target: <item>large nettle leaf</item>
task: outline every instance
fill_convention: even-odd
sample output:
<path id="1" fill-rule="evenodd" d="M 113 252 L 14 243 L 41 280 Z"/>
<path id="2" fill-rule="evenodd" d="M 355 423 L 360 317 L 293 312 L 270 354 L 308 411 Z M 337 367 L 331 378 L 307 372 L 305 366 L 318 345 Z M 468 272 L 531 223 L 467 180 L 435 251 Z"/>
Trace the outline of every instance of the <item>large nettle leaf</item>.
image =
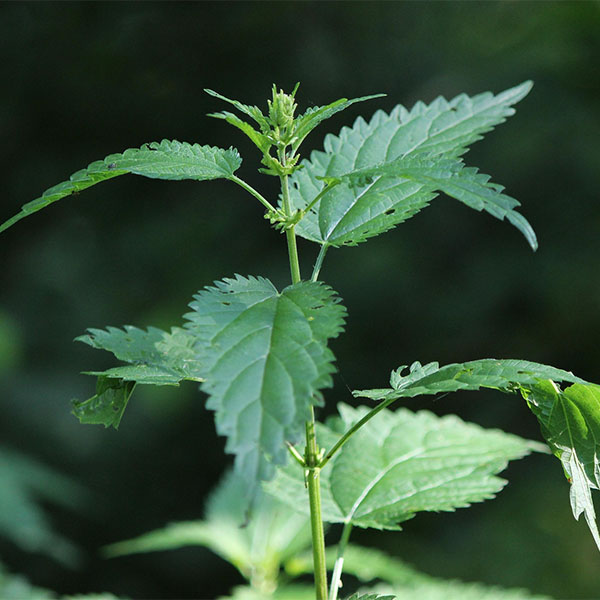
<path id="1" fill-rule="evenodd" d="M 351 523 L 355 525 L 380 529 L 400 529 L 399 524 L 421 511 L 449 511 L 491 498 L 504 487 L 506 481 L 494 476 L 505 468 L 509 460 L 520 458 L 535 450 L 542 450 L 544 446 L 500 431 L 486 430 L 476 425 L 466 423 L 454 416 L 438 417 L 426 411 L 415 413 L 403 409 L 395 412 L 384 410 L 361 427 L 322 470 L 322 489 L 323 517 L 325 521 Z M 340 404 L 340 417 L 320 427 L 317 432 L 319 443 L 328 446 L 337 440 L 342 433 L 370 412 L 367 407 L 354 408 Z M 305 495 L 302 473 L 288 467 L 266 486 L 268 491 L 293 505 L 298 505 L 298 497 Z"/>
<path id="2" fill-rule="evenodd" d="M 91 163 L 87 168 L 76 172 L 68 180 L 52 187 L 45 191 L 42 196 L 22 206 L 21 211 L 16 215 L 0 225 L 0 233 L 20 220 L 71 194 L 76 193 L 103 181 L 129 173 L 157 179 L 172 180 L 210 180 L 222 178 L 231 178 L 241 164 L 241 158 L 236 150 L 232 148 L 226 150 L 214 147 L 175 141 L 164 140 L 144 145 L 140 148 L 132 148 L 118 154 L 112 154 L 101 160 Z"/>
<path id="3" fill-rule="evenodd" d="M 236 455 L 235 466 L 247 481 L 249 496 L 253 496 L 258 480 L 270 478 L 274 472 L 273 464 L 284 464 L 287 457 L 286 441 L 294 442 L 300 438 L 305 422 L 310 419 L 311 404 L 318 402 L 318 391 L 331 385 L 334 357 L 326 342 L 340 333 L 344 324 L 345 310 L 332 290 L 321 283 L 305 282 L 289 286 L 280 293 L 267 279 L 238 277 L 227 279 L 201 291 L 190 306 L 188 329 L 197 339 L 198 358 L 205 368 L 205 381 L 201 388 L 210 395 L 207 407 L 216 411 L 217 432 L 228 437 L 226 450 Z"/>
<path id="4" fill-rule="evenodd" d="M 455 391 L 488 388 L 522 395 L 540 423 L 542 434 L 554 454 L 560 460 L 570 484 L 570 500 L 573 513 L 576 520 L 583 513 L 596 543 L 600 550 L 600 535 L 598 531 L 591 490 L 600 488 L 600 386 L 585 381 L 569 372 L 532 362 L 512 359 L 504 360 L 484 359 L 470 362 L 452 364 L 442 367 L 435 363 L 424 365 L 413 363 L 408 374 L 404 374 L 405 366 L 392 372 L 389 389 L 356 391 L 353 395 L 382 401 L 381 406 L 387 406 L 398 398 Z M 560 383 L 572 384 L 563 390 L 559 387 Z"/>
<path id="5" fill-rule="evenodd" d="M 291 176 L 291 201 L 293 208 L 302 210 L 308 206 L 332 179 L 348 176 L 355 171 L 379 167 L 416 156 L 433 158 L 433 170 L 409 178 L 400 172 L 372 174 L 372 178 L 358 186 L 356 181 L 341 181 L 331 187 L 300 222 L 295 230 L 304 238 L 329 246 L 353 245 L 386 231 L 412 216 L 429 204 L 440 190 L 478 210 L 484 210 L 498 218 L 507 218 L 525 234 L 530 244 L 535 247 L 535 237 L 526 221 L 515 209 L 518 205 L 517 201 L 502 194 L 502 187 L 488 183 L 488 177 L 469 169 L 454 177 L 439 176 L 439 159 L 454 160 L 465 153 L 470 145 L 514 113 L 513 106 L 531 90 L 531 82 L 526 82 L 495 96 L 488 92 L 470 98 L 463 94 L 450 101 L 440 97 L 428 106 L 419 102 L 410 111 L 400 105 L 388 114 L 378 110 L 368 123 L 359 117 L 352 128 L 343 128 L 338 136 L 329 135 L 325 138 L 324 151 L 312 152 L 310 160 L 302 162 L 305 167 Z"/>
<path id="6" fill-rule="evenodd" d="M 98 377 L 96 394 L 86 401 L 73 401 L 73 414 L 79 418 L 82 423 L 118 427 L 136 384 L 167 385 L 178 385 L 183 380 L 202 381 L 203 368 L 198 361 L 194 348 L 195 340 L 188 330 L 175 327 L 168 333 L 152 326 L 145 330 L 126 325 L 123 329 L 110 327 L 105 330 L 91 329 L 84 335 L 75 339 L 96 348 L 109 351 L 118 359 L 128 364 L 124 366 L 115 367 L 102 372 L 92 371 L 86 373 Z"/>

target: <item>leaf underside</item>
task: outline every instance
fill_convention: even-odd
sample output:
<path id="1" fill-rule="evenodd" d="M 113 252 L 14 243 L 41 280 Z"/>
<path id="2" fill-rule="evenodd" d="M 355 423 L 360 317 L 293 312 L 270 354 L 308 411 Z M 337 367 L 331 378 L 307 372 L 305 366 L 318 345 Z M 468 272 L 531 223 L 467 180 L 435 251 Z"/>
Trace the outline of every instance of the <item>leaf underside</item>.
<path id="1" fill-rule="evenodd" d="M 421 511 L 449 511 L 491 498 L 504 487 L 506 482 L 495 475 L 504 469 L 509 461 L 524 456 L 541 445 L 498 431 L 486 430 L 473 424 L 468 424 L 453 416 L 440 418 L 425 411 L 414 413 L 404 410 L 392 412 L 385 410 L 368 422 L 349 439 L 335 456 L 321 471 L 323 514 L 324 521 L 351 523 L 358 526 L 382 529 L 400 529 L 399 524 Z M 265 488 L 271 493 L 293 505 L 298 505 L 298 497 L 306 495 L 302 475 L 297 468 L 287 467 Z M 339 438 L 339 432 L 347 429 L 370 411 L 367 407 L 354 408 L 340 404 L 340 417 L 317 429 L 319 443 L 328 447 Z"/>
<path id="2" fill-rule="evenodd" d="M 419 155 L 433 159 L 456 159 L 466 152 L 469 146 L 514 113 L 512 106 L 529 92 L 532 83 L 526 82 L 495 96 L 488 92 L 472 97 L 461 95 L 450 101 L 440 97 L 428 106 L 419 102 L 409 111 L 399 104 L 389 115 L 379 110 L 368 123 L 359 117 L 352 128 L 343 128 L 338 136 L 329 135 L 325 138 L 324 151 L 313 152 L 309 160 L 303 162 L 304 168 L 292 175 L 290 191 L 293 209 L 304 209 L 324 188 L 323 178 L 341 177 L 357 170 L 373 168 L 401 159 Z M 355 245 L 392 228 L 409 218 L 428 205 L 438 191 L 445 191 L 470 206 L 487 212 L 499 218 L 507 218 L 523 232 L 533 247 L 535 242 L 531 229 L 522 216 L 513 209 L 519 204 L 513 199 L 501 194 L 501 188 L 488 183 L 487 177 L 470 170 L 462 177 L 477 182 L 476 190 L 456 189 L 457 181 L 442 190 L 438 181 L 376 176 L 368 185 L 358 186 L 342 183 L 331 188 L 297 225 L 296 232 L 309 240 L 329 246 Z"/>
<path id="3" fill-rule="evenodd" d="M 318 401 L 317 391 L 331 386 L 331 374 L 334 370 L 332 353 L 327 347 L 327 340 L 337 336 L 343 327 L 345 310 L 331 289 L 321 283 L 305 282 L 286 287 L 281 293 L 267 279 L 238 277 L 226 279 L 200 292 L 191 304 L 192 312 L 187 315 L 187 329 L 196 338 L 198 358 L 207 370 L 202 388 L 209 396 L 207 407 L 215 411 L 217 431 L 228 438 L 225 451 L 236 455 L 235 467 L 247 482 L 249 499 L 255 492 L 258 481 L 272 477 L 275 464 L 284 464 L 287 457 L 286 441 L 294 442 L 300 438 L 305 422 L 310 419 L 310 406 Z"/>
<path id="4" fill-rule="evenodd" d="M 68 180 L 52 187 L 45 191 L 42 196 L 22 206 L 21 211 L 16 215 L 0 225 L 0 233 L 23 218 L 40 210 L 65 197 L 117 176 L 129 173 L 157 179 L 172 180 L 209 180 L 232 177 L 241 164 L 241 158 L 236 150 L 232 148 L 227 150 L 183 142 L 163 140 L 146 144 L 139 148 L 131 148 L 121 153 L 108 155 L 105 159 L 93 162 L 87 168 L 76 172 Z"/>
<path id="5" fill-rule="evenodd" d="M 538 420 L 542 434 L 555 456 L 560 460 L 566 476 L 570 484 L 570 501 L 573 514 L 576 519 L 583 513 L 596 544 L 600 550 L 600 536 L 597 525 L 591 490 L 600 488 L 600 386 L 585 381 L 569 372 L 532 362 L 512 359 L 506 360 L 485 359 L 463 363 L 451 364 L 440 368 L 438 363 L 421 364 L 415 362 L 404 376 L 404 366 L 392 372 L 389 389 L 355 391 L 353 395 L 388 402 L 398 398 L 465 390 L 474 390 L 486 388 L 521 394 Z M 562 391 L 560 383 L 571 384 Z"/>

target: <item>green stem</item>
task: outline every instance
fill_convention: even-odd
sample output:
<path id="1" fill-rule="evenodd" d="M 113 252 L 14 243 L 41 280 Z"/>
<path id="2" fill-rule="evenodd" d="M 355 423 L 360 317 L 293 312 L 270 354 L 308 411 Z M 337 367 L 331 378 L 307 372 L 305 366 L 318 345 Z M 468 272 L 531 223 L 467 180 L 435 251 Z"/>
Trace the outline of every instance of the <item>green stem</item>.
<path id="1" fill-rule="evenodd" d="M 314 575 L 316 594 L 316 600 L 327 600 L 327 574 L 325 553 L 324 530 L 321 512 L 320 478 L 319 457 L 319 451 L 316 438 L 315 428 L 314 411 L 311 406 L 311 420 L 306 423 L 306 447 L 305 462 L 307 466 L 306 480 L 309 497 L 313 555 Z"/>
<path id="2" fill-rule="evenodd" d="M 314 266 L 313 271 L 311 278 L 311 281 L 315 282 L 318 278 L 325 256 L 329 247 L 327 244 L 323 244 L 320 249 L 317 259 Z"/>
<path id="3" fill-rule="evenodd" d="M 344 557 L 344 553 L 349 540 L 350 534 L 352 530 L 352 524 L 349 522 L 345 522 L 340 540 L 338 544 L 337 555 L 332 576 L 329 600 L 337 600 L 338 591 L 341 586 L 341 578 L 343 567 Z"/>
<path id="4" fill-rule="evenodd" d="M 316 438 L 314 409 L 311 405 L 310 418 L 306 423 L 306 446 L 304 459 L 306 483 L 308 489 L 311 527 L 316 600 L 327 600 L 327 574 L 325 554 L 324 531 L 321 509 L 319 450 Z M 292 283 L 299 283 L 301 279 L 294 227 L 286 229 L 287 244 Z M 282 208 L 286 217 L 291 217 L 288 175 L 280 175 L 282 194 Z M 279 156 L 280 162 L 285 166 L 285 151 L 280 151 Z"/>
<path id="5" fill-rule="evenodd" d="M 382 402 L 356 423 L 347 431 L 341 437 L 324 456 L 319 465 L 321 469 L 326 465 L 333 456 L 353 434 L 357 431 L 367 422 L 385 408 L 397 400 L 399 398 L 391 398 Z"/>
<path id="6" fill-rule="evenodd" d="M 251 186 L 233 174 L 229 179 L 239 185 L 260 201 L 268 210 L 277 213 L 277 209 L 270 204 L 260 193 Z"/>
<path id="7" fill-rule="evenodd" d="M 301 277 L 299 265 L 299 260 L 296 242 L 295 227 L 293 226 L 286 229 L 286 234 L 288 249 L 288 254 L 289 258 L 292 283 L 298 283 L 301 281 Z M 282 195 L 282 206 L 286 217 L 290 217 L 291 215 L 289 192 L 288 176 L 284 175 L 280 177 L 281 181 Z"/>
<path id="8" fill-rule="evenodd" d="M 303 213 L 306 213 L 314 207 L 321 199 L 324 195 L 334 187 L 342 181 L 336 181 L 334 182 L 325 184 L 325 185 L 317 195 L 306 207 L 303 211 Z"/>

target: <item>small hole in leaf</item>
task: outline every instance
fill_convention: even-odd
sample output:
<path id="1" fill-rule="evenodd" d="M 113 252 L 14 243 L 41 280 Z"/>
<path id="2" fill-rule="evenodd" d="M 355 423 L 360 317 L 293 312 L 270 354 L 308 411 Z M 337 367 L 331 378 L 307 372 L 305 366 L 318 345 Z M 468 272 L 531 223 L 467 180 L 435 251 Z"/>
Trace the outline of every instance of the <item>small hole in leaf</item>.
<path id="1" fill-rule="evenodd" d="M 111 170 L 115 169 L 117 167 L 116 163 L 112 162 L 113 163 L 108 164 L 108 169 Z"/>
<path id="2" fill-rule="evenodd" d="M 395 211 L 395 209 L 393 208 L 386 210 L 384 214 L 386 215 L 390 215 L 394 213 Z"/>
<path id="3" fill-rule="evenodd" d="M 231 304 L 230 302 L 224 301 L 221 303 L 226 306 L 230 306 Z"/>

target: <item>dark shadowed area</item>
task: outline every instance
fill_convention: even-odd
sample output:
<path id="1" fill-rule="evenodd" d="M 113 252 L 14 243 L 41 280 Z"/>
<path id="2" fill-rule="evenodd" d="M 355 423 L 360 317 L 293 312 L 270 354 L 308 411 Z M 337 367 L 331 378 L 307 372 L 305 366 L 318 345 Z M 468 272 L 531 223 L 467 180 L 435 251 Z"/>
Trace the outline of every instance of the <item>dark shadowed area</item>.
<path id="1" fill-rule="evenodd" d="M 204 87 L 264 108 L 273 82 L 290 91 L 299 80 L 299 108 L 380 92 L 388 97 L 353 106 L 319 127 L 303 144 L 304 152 L 322 147 L 323 136 L 377 110 L 466 93 L 498 92 L 531 78 L 536 85 L 511 118 L 474 147 L 465 158 L 507 188 L 537 232 L 540 248 L 534 254 L 515 228 L 444 197 L 396 229 L 357 247 L 332 250 L 320 276 L 340 293 L 349 312 L 346 333 L 332 344 L 340 371 L 326 397 L 328 413 L 341 401 L 353 402 L 349 390 L 386 386 L 391 369 L 415 361 L 448 363 L 486 357 L 521 357 L 571 370 L 589 381 L 600 382 L 600 208 L 598 193 L 600 153 L 600 2 L 399 2 L 5 3 L 0 6 L 0 161 L 2 168 L 0 222 L 73 172 L 106 155 L 163 138 L 238 148 L 245 160 L 238 174 L 272 199 L 277 194 L 276 179 L 260 176 L 258 154 L 241 132 L 205 115 L 227 107 L 202 91 Z M 0 235 L 0 466 L 10 472 L 14 452 L 29 456 L 77 482 L 52 482 L 41 513 L 59 538 L 41 539 L 38 521 L 22 522 L 23 501 L 0 492 L 0 520 L 24 525 L 14 536 L 0 537 L 0 560 L 8 569 L 60 594 L 99 591 L 146 599 L 216 598 L 243 581 L 233 568 L 204 549 L 186 549 L 107 560 L 98 553 L 102 546 L 180 520 L 201 518 L 205 497 L 230 462 L 196 385 L 138 389 L 118 431 L 80 424 L 70 413 L 70 399 L 91 397 L 95 381 L 79 372 L 113 367 L 113 357 L 71 341 L 88 327 L 126 324 L 167 328 L 179 324 L 195 291 L 233 273 L 267 276 L 280 288 L 290 282 L 284 236 L 269 228 L 261 206 L 228 181 L 168 182 L 126 176 L 71 196 Z M 357 531 L 355 540 L 382 548 L 433 575 L 525 588 L 562 599 L 598 598 L 600 556 L 585 525 L 572 519 L 568 485 L 555 458 L 537 455 L 511 465 L 505 474 L 510 483 L 497 499 L 455 513 L 418 515 L 400 533 Z M 541 440 L 535 418 L 515 396 L 484 392 L 405 402 L 411 409 L 423 408 Z M 318 247 L 299 241 L 304 276 L 308 276 Z"/>

